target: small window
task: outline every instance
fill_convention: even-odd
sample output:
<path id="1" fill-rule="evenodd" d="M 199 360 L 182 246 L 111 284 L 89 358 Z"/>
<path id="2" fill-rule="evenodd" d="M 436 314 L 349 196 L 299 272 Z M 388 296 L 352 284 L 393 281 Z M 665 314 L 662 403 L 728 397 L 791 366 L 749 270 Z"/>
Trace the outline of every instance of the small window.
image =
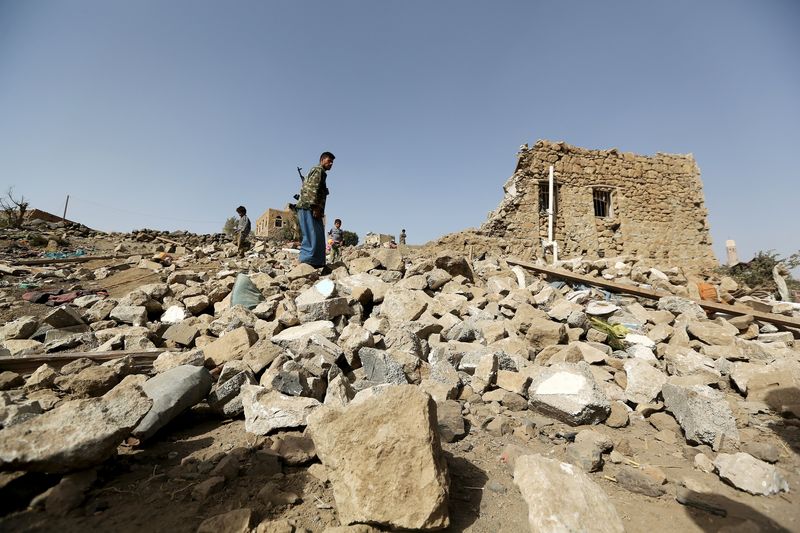
<path id="1" fill-rule="evenodd" d="M 549 206 L 549 181 L 539 181 L 538 184 L 539 192 L 538 196 L 539 200 L 539 214 L 546 214 Z M 553 207 L 554 215 L 557 211 L 557 206 L 558 202 L 560 185 L 555 183 L 554 184 L 554 194 Z"/>
<path id="2" fill-rule="evenodd" d="M 607 217 L 612 216 L 611 191 L 600 189 L 593 189 L 593 197 L 594 213 L 596 217 Z"/>
<path id="3" fill-rule="evenodd" d="M 275 221 L 275 227 L 277 228 L 281 228 L 282 226 L 282 217 L 280 216 L 276 216 Z"/>

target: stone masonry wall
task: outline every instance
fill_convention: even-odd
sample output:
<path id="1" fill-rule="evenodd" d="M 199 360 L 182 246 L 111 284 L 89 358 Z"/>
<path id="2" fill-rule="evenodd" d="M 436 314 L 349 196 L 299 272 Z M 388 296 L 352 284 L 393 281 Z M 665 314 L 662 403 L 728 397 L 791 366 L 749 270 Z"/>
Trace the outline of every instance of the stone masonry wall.
<path id="1" fill-rule="evenodd" d="M 712 267 L 717 264 L 712 249 L 699 170 L 692 155 L 657 154 L 651 157 L 610 150 L 592 150 L 571 146 L 565 143 L 540 140 L 531 149 L 524 145 L 519 153 L 516 171 L 504 185 L 505 197 L 481 228 L 481 233 L 508 239 L 531 239 L 531 257 L 542 256 L 541 239 L 547 239 L 547 215 L 539 205 L 539 187 L 547 187 L 549 165 L 553 164 L 557 186 L 554 237 L 559 247 L 559 259 L 580 256 L 592 258 L 628 255 L 694 269 Z M 611 211 L 607 217 L 594 216 L 593 190 L 609 191 L 611 199 Z"/>

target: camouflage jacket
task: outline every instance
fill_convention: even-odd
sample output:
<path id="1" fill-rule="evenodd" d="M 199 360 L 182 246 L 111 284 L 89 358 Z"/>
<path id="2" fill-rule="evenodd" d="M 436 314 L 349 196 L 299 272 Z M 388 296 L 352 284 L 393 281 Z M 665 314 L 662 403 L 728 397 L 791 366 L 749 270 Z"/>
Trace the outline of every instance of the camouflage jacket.
<path id="1" fill-rule="evenodd" d="M 326 172 L 321 166 L 317 165 L 311 169 L 303 182 L 300 193 L 300 197 L 297 204 L 297 209 L 310 209 L 314 206 L 319 206 L 324 213 L 325 208 L 326 198 L 328 194 L 328 190 L 326 186 Z"/>

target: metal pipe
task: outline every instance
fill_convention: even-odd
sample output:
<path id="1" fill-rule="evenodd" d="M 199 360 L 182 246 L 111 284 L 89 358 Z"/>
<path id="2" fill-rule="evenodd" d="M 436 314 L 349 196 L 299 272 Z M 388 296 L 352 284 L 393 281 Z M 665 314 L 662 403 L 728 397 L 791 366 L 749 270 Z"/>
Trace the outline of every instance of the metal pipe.
<path id="1" fill-rule="evenodd" d="M 549 182 L 548 215 L 548 244 L 552 250 L 554 264 L 558 259 L 557 243 L 553 239 L 554 208 L 554 168 L 552 164 L 549 168 Z"/>

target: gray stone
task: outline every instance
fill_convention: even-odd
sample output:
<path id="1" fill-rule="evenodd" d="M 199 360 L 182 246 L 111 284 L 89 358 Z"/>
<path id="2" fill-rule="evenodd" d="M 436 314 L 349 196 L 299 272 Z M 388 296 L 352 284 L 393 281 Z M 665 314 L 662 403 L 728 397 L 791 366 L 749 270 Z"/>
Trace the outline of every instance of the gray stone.
<path id="1" fill-rule="evenodd" d="M 720 477 L 738 489 L 757 495 L 769 495 L 789 491 L 789 485 L 787 481 L 775 467 L 757 459 L 746 453 L 740 452 L 735 454 L 719 453 L 713 462 Z"/>
<path id="2" fill-rule="evenodd" d="M 109 391 L 120 381 L 120 377 L 118 373 L 114 368 L 106 366 L 99 365 L 87 367 L 75 374 L 56 379 L 56 383 L 59 388 L 70 391 L 78 397 L 93 397 L 102 395 Z"/>
<path id="3" fill-rule="evenodd" d="M 315 335 L 320 335 L 328 340 L 336 338 L 336 331 L 333 322 L 325 320 L 321 321 L 310 322 L 297 326 L 287 328 L 271 338 L 272 342 L 281 346 L 286 347 L 293 343 Z"/>
<path id="4" fill-rule="evenodd" d="M 66 516 L 69 512 L 78 507 L 83 503 L 86 491 L 94 484 L 97 478 L 95 469 L 91 469 L 66 475 L 62 479 L 58 484 L 41 495 L 36 497 L 31 503 L 31 507 L 35 508 L 43 505 L 47 514 L 53 516 Z"/>
<path id="5" fill-rule="evenodd" d="M 624 526 L 612 503 L 602 489 L 583 472 L 569 464 L 537 455 L 523 455 L 517 459 L 514 468 L 514 480 L 528 506 L 528 517 L 531 530 L 540 533 L 583 532 L 592 533 L 624 533 Z"/>
<path id="6" fill-rule="evenodd" d="M 567 447 L 565 456 L 567 461 L 587 472 L 594 472 L 602 469 L 603 462 L 601 450 L 594 446 L 588 443 L 579 443 L 570 443 Z"/>
<path id="7" fill-rule="evenodd" d="M 498 359 L 496 353 L 486 353 L 481 358 L 475 369 L 471 382 L 471 386 L 476 393 L 482 393 L 495 383 L 498 370 Z"/>
<path id="8" fill-rule="evenodd" d="M 170 340 L 178 344 L 185 346 L 191 345 L 196 337 L 200 334 L 199 328 L 197 326 L 189 324 L 185 322 L 179 322 L 174 324 L 173 324 L 163 333 L 162 338 L 165 340 Z"/>
<path id="9" fill-rule="evenodd" d="M 30 391 L 53 388 L 56 380 L 61 375 L 54 368 L 46 364 L 43 364 L 34 371 L 25 382 L 25 390 Z"/>
<path id="10" fill-rule="evenodd" d="M 22 376 L 14 372 L 10 371 L 4 371 L 0 373 L 0 391 L 4 391 L 7 390 L 21 387 L 24 385 L 25 381 Z"/>
<path id="11" fill-rule="evenodd" d="M 259 339 L 254 330 L 245 326 L 241 326 L 225 333 L 223 336 L 207 345 L 203 346 L 203 350 L 207 363 L 213 366 L 217 366 L 236 359 L 241 359 L 248 350 Z"/>
<path id="12" fill-rule="evenodd" d="M 685 314 L 691 318 L 697 320 L 701 320 L 706 318 L 706 314 L 700 305 L 690 300 L 676 296 L 666 296 L 659 299 L 657 306 L 659 310 L 669 311 L 675 315 Z"/>
<path id="13" fill-rule="evenodd" d="M 380 309 L 380 313 L 392 322 L 407 322 L 417 320 L 427 308 L 427 300 L 429 299 L 425 293 L 421 291 L 404 290 L 394 288 L 387 291 Z"/>
<path id="14" fill-rule="evenodd" d="M 630 359 L 623 364 L 627 379 L 627 384 L 625 390 L 627 400 L 633 403 L 638 404 L 649 403 L 657 398 L 667 380 L 667 376 L 662 372 L 641 359 Z"/>
<path id="15" fill-rule="evenodd" d="M 5 324 L 1 329 L 0 327 L 0 341 L 16 339 L 27 339 L 36 332 L 39 326 L 38 320 L 32 316 L 24 316 Z"/>
<path id="16" fill-rule="evenodd" d="M 114 453 L 118 445 L 140 421 L 150 409 L 152 402 L 143 391 L 141 385 L 143 378 L 131 375 L 102 397 L 65 402 L 54 409 L 35 418 L 3 430 L 0 434 L 0 467 L 4 469 L 26 470 L 52 472 L 65 472 L 93 466 L 102 462 Z"/>
<path id="17" fill-rule="evenodd" d="M 284 395 L 276 391 L 253 385 L 243 385 L 242 390 L 242 401 L 244 409 L 246 431 L 256 434 L 265 435 L 271 431 L 278 429 L 284 429 L 305 426 L 309 414 L 322 404 L 318 400 L 311 398 Z"/>
<path id="18" fill-rule="evenodd" d="M 561 344 L 565 344 L 568 339 L 565 325 L 545 318 L 533 318 L 527 331 L 525 338 L 532 346 L 534 349 L 539 350 L 547 346 Z"/>
<path id="19" fill-rule="evenodd" d="M 453 400 L 447 400 L 436 403 L 438 429 L 442 439 L 446 442 L 452 442 L 464 436 L 466 433 L 465 423 L 462 414 L 462 408 L 460 402 Z"/>
<path id="20" fill-rule="evenodd" d="M 298 315 L 301 322 L 306 323 L 310 322 L 332 320 L 339 316 L 352 314 L 347 298 L 341 297 L 335 297 L 316 302 L 311 302 L 297 305 Z"/>
<path id="21" fill-rule="evenodd" d="M 0 426 L 5 427 L 9 427 L 24 422 L 41 414 L 44 411 L 38 401 L 28 401 L 28 402 L 13 404 L 4 406 L 0 406 Z"/>
<path id="22" fill-rule="evenodd" d="M 208 394 L 212 385 L 212 379 L 209 373 L 204 367 L 188 366 L 179 366 L 159 374 L 145 382 L 143 388 L 148 397 L 153 400 L 152 408 L 133 431 L 133 435 L 142 440 L 150 439 L 155 433 L 183 411 L 203 400 Z"/>
<path id="23" fill-rule="evenodd" d="M 365 348 L 359 349 L 359 356 L 366 375 L 366 379 L 379 383 L 402 384 L 409 383 L 404 371 L 402 365 L 393 358 L 389 352 L 372 348 Z"/>
<path id="24" fill-rule="evenodd" d="M 739 438 L 735 420 L 729 406 L 725 400 L 724 394 L 705 385 L 683 386 L 668 383 L 663 386 L 662 391 L 666 408 L 673 414 L 683 430 L 688 441 L 711 445 L 714 450 L 718 450 L 722 444 L 723 440 L 738 442 Z"/>
<path id="25" fill-rule="evenodd" d="M 248 533 L 251 531 L 252 511 L 247 508 L 234 510 L 211 517 L 203 521 L 198 528 L 196 533 Z M 268 529 L 263 533 L 273 533 L 273 531 Z M 262 531 L 259 527 L 256 531 Z M 293 527 L 289 532 L 293 533 Z M 274 533 L 282 533 L 275 530 Z"/>
<path id="26" fill-rule="evenodd" d="M 710 345 L 730 345 L 734 343 L 733 339 L 739 331 L 733 326 L 729 325 L 726 327 L 711 321 L 697 321 L 688 323 L 687 331 L 690 335 Z"/>
<path id="27" fill-rule="evenodd" d="M 528 394 L 531 408 L 571 425 L 594 424 L 602 422 L 608 417 L 611 407 L 605 395 L 596 383 L 587 363 L 581 362 L 576 364 L 568 363 L 559 363 L 543 369 L 532 379 Z"/>
<path id="28" fill-rule="evenodd" d="M 210 407 L 215 411 L 229 418 L 234 418 L 242 414 L 244 410 L 241 394 L 241 388 L 245 385 L 250 384 L 254 385 L 257 383 L 254 374 L 248 369 L 237 372 L 231 376 L 227 376 L 224 381 L 221 375 L 216 387 L 209 395 L 207 400 Z"/>
<path id="29" fill-rule="evenodd" d="M 153 368 L 155 372 L 160 373 L 179 366 L 183 366 L 187 365 L 200 367 L 204 365 L 205 359 L 205 355 L 202 349 L 198 349 L 187 352 L 173 352 L 167 351 L 159 354 L 153 363 Z"/>
<path id="30" fill-rule="evenodd" d="M 184 298 L 182 302 L 188 312 L 192 313 L 193 315 L 197 315 L 204 311 L 209 307 L 210 303 L 208 296 L 201 294 L 202 295 L 193 296 Z"/>
<path id="31" fill-rule="evenodd" d="M 622 466 L 616 474 L 616 478 L 619 485 L 632 492 L 656 498 L 666 493 L 665 488 L 650 477 L 640 471 L 627 466 Z"/>
<path id="32" fill-rule="evenodd" d="M 143 306 L 133 306 L 117 305 L 108 316 L 119 323 L 130 324 L 136 326 L 144 326 L 147 322 L 147 309 Z"/>
<path id="33" fill-rule="evenodd" d="M 78 310 L 68 305 L 62 305 L 49 313 L 42 321 L 56 329 L 67 328 L 65 327 L 76 326 L 86 325 L 81 315 Z"/>

